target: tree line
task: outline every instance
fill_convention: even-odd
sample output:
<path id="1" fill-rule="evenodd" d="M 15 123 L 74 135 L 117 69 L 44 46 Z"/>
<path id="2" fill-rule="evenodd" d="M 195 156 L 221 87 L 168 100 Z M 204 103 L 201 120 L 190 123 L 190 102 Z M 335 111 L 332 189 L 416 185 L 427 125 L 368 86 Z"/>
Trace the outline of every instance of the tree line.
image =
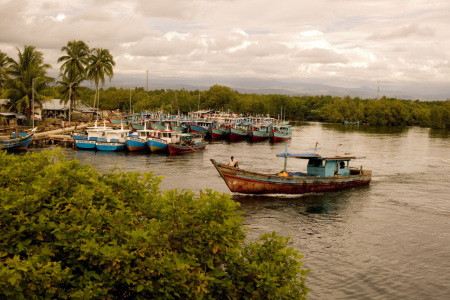
<path id="1" fill-rule="evenodd" d="M 32 46 L 25 46 L 23 51 L 18 50 L 18 60 L 13 60 L 0 51 L 0 85 L 3 98 L 10 99 L 10 110 L 21 111 L 30 115 L 31 100 L 33 95 L 38 106 L 48 99 L 57 98 L 73 107 L 73 101 L 81 100 L 94 107 L 100 107 L 112 110 L 117 109 L 130 112 L 161 111 L 173 114 L 183 114 L 200 109 L 210 109 L 247 114 L 269 114 L 274 117 L 281 116 L 286 119 L 340 123 L 347 122 L 356 122 L 378 126 L 416 126 L 450 129 L 450 101 L 415 101 L 384 97 L 380 99 L 366 99 L 320 95 L 312 96 L 292 96 L 276 94 L 266 95 L 240 93 L 226 86 L 217 85 L 211 86 L 207 91 L 159 89 L 147 91 L 142 87 L 131 89 L 111 87 L 107 89 L 99 88 L 105 84 L 105 78 L 111 79 L 114 75 L 114 59 L 107 49 L 99 48 L 89 49 L 84 41 L 69 41 L 61 50 L 64 54 L 57 60 L 61 63 L 59 81 L 45 75 L 50 66 L 44 63 L 43 54 Z M 85 80 L 95 84 L 95 90 L 82 85 Z"/>
<path id="2" fill-rule="evenodd" d="M 450 101 L 417 101 L 396 99 L 383 96 L 379 99 L 362 99 L 356 97 L 310 96 L 302 96 L 247 94 L 240 93 L 226 86 L 215 85 L 204 91 L 196 90 L 190 91 L 183 89 L 179 90 L 163 89 L 146 91 L 141 87 L 126 89 L 113 87 L 99 90 L 102 98 L 101 106 L 107 109 L 117 109 L 128 112 L 131 106 L 131 112 L 160 111 L 173 114 L 183 114 L 200 109 L 209 109 L 255 115 L 269 114 L 274 117 L 302 121 L 315 121 L 336 123 L 355 122 L 377 126 L 416 126 L 446 129 L 450 129 Z M 85 88 L 80 94 L 82 100 L 91 105 L 94 103 L 94 90 Z"/>

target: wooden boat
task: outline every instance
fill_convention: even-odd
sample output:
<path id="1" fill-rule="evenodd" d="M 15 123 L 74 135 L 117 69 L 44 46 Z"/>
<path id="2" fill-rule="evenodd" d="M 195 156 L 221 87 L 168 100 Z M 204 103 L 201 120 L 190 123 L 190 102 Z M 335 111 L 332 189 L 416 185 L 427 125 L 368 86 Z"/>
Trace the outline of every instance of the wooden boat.
<path id="1" fill-rule="evenodd" d="M 32 139 L 37 128 L 34 128 L 29 134 L 23 133 L 15 134 L 15 133 L 10 137 L 0 137 L 0 149 L 3 149 L 11 151 L 23 151 L 27 149 Z"/>
<path id="2" fill-rule="evenodd" d="M 227 129 L 224 125 L 220 124 L 216 124 L 215 126 L 210 126 L 208 129 L 208 133 L 212 140 L 213 139 L 217 139 L 226 138 L 227 136 Z"/>
<path id="3" fill-rule="evenodd" d="M 147 147 L 147 139 L 153 131 L 154 133 L 155 131 L 156 130 L 148 129 L 147 128 L 145 124 L 143 130 L 138 130 L 137 129 L 135 133 L 131 133 L 126 137 L 125 138 L 125 144 L 126 148 L 130 151 L 136 151 L 149 150 L 149 147 Z"/>
<path id="4" fill-rule="evenodd" d="M 147 139 L 147 145 L 151 152 L 159 152 L 168 151 L 168 144 L 172 143 L 176 143 L 180 141 L 180 137 L 181 133 L 180 131 L 173 131 L 169 129 L 162 131 L 157 131 L 155 136 L 155 134 L 150 135 Z"/>
<path id="5" fill-rule="evenodd" d="M 180 141 L 176 143 L 169 143 L 168 146 L 169 154 L 181 154 L 195 152 L 200 150 L 204 150 L 206 148 L 206 144 L 203 139 L 203 135 L 201 134 L 196 134 L 182 133 L 180 136 Z"/>
<path id="6" fill-rule="evenodd" d="M 250 137 L 250 139 L 252 142 L 256 142 L 265 140 L 269 139 L 270 125 L 271 124 L 260 124 L 256 125 L 252 125 L 251 129 L 249 133 Z"/>
<path id="7" fill-rule="evenodd" d="M 151 129 L 156 130 L 165 130 L 167 129 L 165 125 L 161 125 L 156 123 L 157 122 L 150 122 L 149 124 Z"/>
<path id="8" fill-rule="evenodd" d="M 288 140 L 292 137 L 292 126 L 290 125 L 273 125 L 271 131 L 270 129 L 269 135 L 270 141 L 274 143 L 281 142 Z"/>
<path id="9" fill-rule="evenodd" d="M 229 126 L 227 131 L 229 139 L 231 142 L 240 141 L 247 138 L 249 136 L 248 131 L 248 126 L 239 125 L 235 125 L 233 126 Z"/>
<path id="10" fill-rule="evenodd" d="M 358 158 L 353 156 L 335 156 L 323 157 L 315 153 L 297 154 L 291 154 L 286 153 L 276 155 L 285 158 L 285 166 L 284 170 L 276 174 L 270 174 L 248 171 L 233 167 L 217 162 L 213 158 L 211 161 L 227 185 L 231 192 L 247 194 L 302 194 L 306 193 L 334 191 L 358 186 L 367 185 L 371 180 L 372 171 L 359 168 L 353 168 L 349 167 L 350 160 Z M 288 157 L 291 158 L 304 159 L 308 161 L 306 173 L 298 172 L 286 172 L 286 161 Z"/>
<path id="11" fill-rule="evenodd" d="M 207 122 L 193 121 L 195 122 L 188 123 L 188 132 L 193 133 L 202 133 L 206 135 L 208 132 L 208 128 L 212 125 L 211 122 Z"/>

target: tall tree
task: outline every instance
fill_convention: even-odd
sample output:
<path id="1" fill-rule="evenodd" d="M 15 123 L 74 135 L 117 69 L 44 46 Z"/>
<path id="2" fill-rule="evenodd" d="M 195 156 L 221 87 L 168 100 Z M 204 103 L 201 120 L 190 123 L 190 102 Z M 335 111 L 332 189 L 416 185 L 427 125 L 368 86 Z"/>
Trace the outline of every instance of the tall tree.
<path id="1" fill-rule="evenodd" d="M 65 100 L 69 101 L 69 123 L 70 125 L 71 114 L 73 103 L 73 98 L 76 97 L 76 89 L 86 77 L 86 69 L 89 59 L 89 48 L 85 42 L 76 40 L 67 42 L 67 45 L 61 48 L 61 52 L 65 52 L 67 54 L 58 58 L 58 63 L 63 63 L 60 68 L 60 76 L 63 80 L 58 82 L 63 85 L 63 92 L 65 91 L 63 102 Z"/>
<path id="2" fill-rule="evenodd" d="M 10 79 L 8 72 L 9 70 L 10 60 L 8 56 L 0 50 L 0 97 L 3 91 L 3 87 L 5 83 L 8 79 Z"/>
<path id="3" fill-rule="evenodd" d="M 41 93 L 52 80 L 54 79 L 46 76 L 47 69 L 52 67 L 48 64 L 45 65 L 42 52 L 36 50 L 35 46 L 24 46 L 23 52 L 18 49 L 18 58 L 16 62 L 14 59 L 9 58 L 10 66 L 8 73 L 12 78 L 5 83 L 5 96 L 11 100 L 11 109 L 19 111 L 23 111 L 28 108 L 30 108 L 27 114 L 31 115 L 32 110 L 31 107 L 33 96 L 33 86 L 34 88 L 34 99 L 35 103 L 42 107 L 42 102 L 48 98 Z"/>
<path id="4" fill-rule="evenodd" d="M 94 82 L 96 86 L 96 92 L 94 100 L 94 108 L 96 103 L 98 108 L 99 104 L 99 91 L 98 87 L 100 82 L 104 85 L 105 81 L 105 76 L 109 76 L 110 81 L 114 74 L 113 69 L 115 63 L 113 57 L 109 52 L 109 50 L 101 48 L 94 48 L 91 52 L 87 69 L 87 78 Z"/>
<path id="5" fill-rule="evenodd" d="M 64 62 L 63 63 L 60 68 L 61 73 L 66 75 L 70 72 L 74 72 L 74 74 L 80 74 L 85 75 L 85 70 L 88 63 L 89 57 L 89 48 L 84 41 L 77 41 L 69 41 L 66 46 L 61 47 L 61 52 L 65 52 L 67 54 L 58 58 L 58 63 Z"/>
<path id="6" fill-rule="evenodd" d="M 69 102 L 69 106 L 70 110 L 74 107 L 75 100 L 80 97 L 80 89 L 81 83 L 86 79 L 83 75 L 74 71 L 65 74 L 61 73 L 60 75 L 63 80 L 56 82 L 62 87 L 58 90 L 61 94 L 61 103 L 65 103 Z M 69 119 L 71 114 L 69 110 Z"/>

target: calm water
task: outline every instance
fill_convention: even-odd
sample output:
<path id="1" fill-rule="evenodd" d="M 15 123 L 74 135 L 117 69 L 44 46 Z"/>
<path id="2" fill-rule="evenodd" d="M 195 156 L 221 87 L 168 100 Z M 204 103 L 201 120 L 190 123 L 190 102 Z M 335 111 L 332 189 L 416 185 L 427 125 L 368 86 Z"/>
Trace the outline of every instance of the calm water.
<path id="1" fill-rule="evenodd" d="M 359 126 L 333 125 L 315 123 L 301 124 L 295 126 L 289 152 L 306 153 L 318 140 L 321 154 L 336 154 L 336 144 L 343 144 L 338 149 L 339 154 L 350 153 L 367 158 L 353 162 L 353 166 L 363 165 L 365 169 L 374 170 L 370 186 L 340 192 L 283 197 L 233 195 L 233 199 L 241 203 L 241 209 L 245 214 L 245 225 L 250 228 L 249 238 L 255 238 L 261 233 L 277 232 L 282 235 L 292 237 L 292 245 L 304 255 L 304 267 L 312 269 L 307 281 L 311 291 L 308 299 L 450 299 L 450 135 L 446 132 L 420 128 L 388 129 Z M 242 169 L 275 172 L 282 170 L 284 161 L 274 156 L 285 151 L 285 144 L 255 143 L 240 142 L 231 144 L 223 140 L 209 144 L 205 151 L 179 156 L 151 154 L 109 153 L 62 149 L 68 156 L 92 165 L 100 171 L 107 171 L 116 166 L 128 171 L 151 171 L 164 177 L 161 188 L 166 189 L 188 189 L 197 192 L 208 188 L 222 192 L 230 192 L 210 162 L 211 158 L 226 162 L 232 154 L 239 162 Z M 305 162 L 292 160 L 288 170 L 304 170 Z M 28 151 L 42 151 L 39 147 Z"/>

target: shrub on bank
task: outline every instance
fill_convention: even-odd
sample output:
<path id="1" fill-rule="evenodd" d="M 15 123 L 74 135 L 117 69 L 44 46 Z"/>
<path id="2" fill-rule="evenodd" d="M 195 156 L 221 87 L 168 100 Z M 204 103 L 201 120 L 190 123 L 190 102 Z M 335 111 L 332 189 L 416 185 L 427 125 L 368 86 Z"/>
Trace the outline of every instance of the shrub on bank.
<path id="1" fill-rule="evenodd" d="M 236 209 L 237 205 L 228 195 L 210 191 L 197 196 L 189 191 L 159 191 L 160 178 L 148 173 L 113 171 L 101 175 L 89 165 L 83 166 L 76 160 L 67 161 L 59 151 L 47 151 L 35 154 L 12 155 L 0 150 L 0 298 L 90 298 L 123 299 L 129 298 L 156 299 L 192 298 L 201 299 L 305 299 L 308 291 L 304 281 L 309 270 L 302 270 L 299 252 L 287 247 L 288 240 L 273 233 L 262 235 L 258 241 L 246 243 L 241 217 Z"/>

